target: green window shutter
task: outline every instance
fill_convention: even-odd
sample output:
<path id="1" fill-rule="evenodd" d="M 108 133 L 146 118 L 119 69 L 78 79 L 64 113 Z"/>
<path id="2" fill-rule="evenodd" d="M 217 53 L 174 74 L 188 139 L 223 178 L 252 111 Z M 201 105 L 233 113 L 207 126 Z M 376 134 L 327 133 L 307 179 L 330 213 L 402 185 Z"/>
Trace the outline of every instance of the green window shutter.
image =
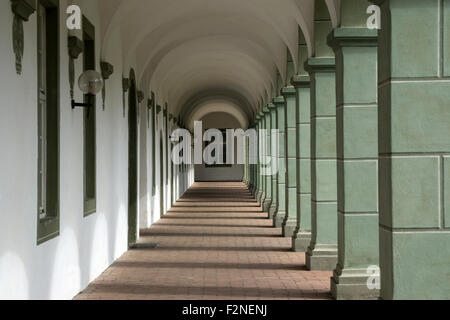
<path id="1" fill-rule="evenodd" d="M 57 1 L 37 1 L 37 35 L 38 95 L 37 99 L 38 111 L 38 182 L 37 227 L 37 245 L 41 244 L 59 235 L 59 136 L 59 10 Z"/>
<path id="2" fill-rule="evenodd" d="M 156 126 L 156 111 L 155 96 L 153 92 L 151 93 L 152 99 L 152 195 L 155 196 L 156 194 L 156 131 L 157 133 Z"/>
<path id="3" fill-rule="evenodd" d="M 85 217 L 96 212 L 96 103 L 95 98 L 85 95 L 85 102 L 89 102 L 94 106 L 88 110 L 84 110 L 84 192 L 84 215 Z M 83 15 L 83 38 L 84 44 L 83 59 L 83 70 L 96 70 L 95 35 L 95 28 Z"/>

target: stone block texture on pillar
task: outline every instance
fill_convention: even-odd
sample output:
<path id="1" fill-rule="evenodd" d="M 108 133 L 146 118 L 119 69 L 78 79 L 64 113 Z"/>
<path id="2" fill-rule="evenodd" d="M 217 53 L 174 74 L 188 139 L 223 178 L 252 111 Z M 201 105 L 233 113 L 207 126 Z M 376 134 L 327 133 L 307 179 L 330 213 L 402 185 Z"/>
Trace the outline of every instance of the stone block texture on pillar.
<path id="1" fill-rule="evenodd" d="M 390 0 L 391 1 L 372 1 L 381 7 L 382 28 L 379 32 L 379 49 L 378 53 L 379 69 L 379 131 L 380 247 L 381 299 L 450 299 L 449 272 L 450 252 L 450 72 L 450 1 Z"/>
<path id="2" fill-rule="evenodd" d="M 332 25 L 327 6 L 324 0 L 315 1 L 315 13 L 314 28 L 315 32 L 314 57 L 307 60 L 304 66 L 306 71 L 310 74 L 311 82 L 311 169 L 312 203 L 312 236 L 310 245 L 306 254 L 306 265 L 309 270 L 333 270 L 337 262 L 337 194 L 336 127 L 336 94 L 335 63 L 334 52 L 326 43 L 327 36 L 332 30 Z"/>
<path id="3" fill-rule="evenodd" d="M 312 239 L 306 255 L 306 262 L 308 270 L 333 270 L 337 262 L 337 172 L 336 149 L 336 105 L 335 82 L 335 58 L 309 58 L 305 67 L 311 76 L 311 162 L 312 196 Z"/>
<path id="4" fill-rule="evenodd" d="M 306 252 L 311 242 L 311 145 L 310 141 L 311 135 L 310 96 L 310 80 L 309 76 L 294 76 L 292 83 L 295 87 L 296 91 L 296 98 L 297 116 L 296 120 L 297 126 L 297 137 L 296 141 L 297 157 L 296 161 L 297 169 L 297 186 L 296 190 L 297 196 L 297 213 L 296 228 L 292 240 L 292 250 L 298 252 Z"/>
<path id="5" fill-rule="evenodd" d="M 264 155 L 266 160 L 264 165 L 265 171 L 264 177 L 265 183 L 265 197 L 262 206 L 264 212 L 269 212 L 269 209 L 272 203 L 272 177 L 270 173 L 271 161 L 271 114 L 270 109 L 267 107 L 263 109 L 264 115 L 264 119 L 266 132 L 265 133 L 265 151 Z"/>
<path id="6" fill-rule="evenodd" d="M 279 141 L 276 140 L 277 136 L 271 135 L 271 166 L 273 169 L 271 177 L 272 197 L 272 201 L 271 205 L 269 209 L 269 219 L 273 219 L 273 218 L 278 210 L 278 201 L 279 203 L 278 196 L 279 192 L 278 191 L 278 157 Z M 268 107 L 270 109 L 271 119 L 271 129 L 276 130 L 278 125 L 277 120 L 277 107 L 273 104 L 269 104 Z"/>
<path id="7" fill-rule="evenodd" d="M 277 114 L 278 124 L 277 126 L 279 134 L 278 163 L 278 209 L 276 213 L 273 218 L 274 226 L 278 228 L 281 228 L 286 216 L 286 212 L 285 173 L 285 111 L 285 107 L 284 98 L 281 96 L 274 99 L 274 103 L 277 110 Z"/>
<path id="8" fill-rule="evenodd" d="M 254 188 L 253 193 L 255 197 L 256 200 L 259 201 L 261 195 L 260 192 L 260 180 L 259 176 L 260 172 L 260 167 L 259 169 L 260 163 L 259 157 L 260 151 L 260 139 L 259 135 L 260 125 L 260 118 L 258 115 L 255 122 L 256 123 L 256 127 L 255 125 L 257 136 L 256 134 L 257 140 L 257 147 L 256 145 L 257 151 L 257 156 L 256 160 L 257 162 L 254 167 Z"/>
<path id="9" fill-rule="evenodd" d="M 260 112 L 258 115 L 260 119 L 259 120 L 260 125 L 259 138 L 259 173 L 258 177 L 259 183 L 258 181 L 259 186 L 258 199 L 257 199 L 261 206 L 261 208 L 265 199 L 265 179 L 263 173 L 264 170 L 263 165 L 263 159 L 265 152 L 265 140 L 266 138 L 264 134 L 265 124 L 264 117 L 264 113 Z"/>
<path id="10" fill-rule="evenodd" d="M 379 263 L 378 210 L 378 116 L 377 93 L 377 30 L 362 28 L 336 28 L 329 36 L 329 43 L 335 50 L 336 62 L 337 114 L 338 222 L 338 262 L 331 281 L 331 289 L 333 297 L 337 299 L 377 299 L 379 295 L 379 290 L 368 285 L 369 277 L 377 276 L 367 271 L 373 266 L 377 268 Z"/>
<path id="11" fill-rule="evenodd" d="M 286 213 L 282 228 L 282 233 L 284 237 L 292 237 L 294 233 L 297 223 L 297 214 L 298 210 L 297 205 L 297 151 L 297 126 L 296 121 L 297 117 L 296 98 L 296 89 L 292 86 L 282 88 L 282 94 L 285 101 L 285 160 L 286 165 L 285 170 L 285 182 L 286 186 L 285 191 L 285 197 L 286 203 L 285 207 Z"/>

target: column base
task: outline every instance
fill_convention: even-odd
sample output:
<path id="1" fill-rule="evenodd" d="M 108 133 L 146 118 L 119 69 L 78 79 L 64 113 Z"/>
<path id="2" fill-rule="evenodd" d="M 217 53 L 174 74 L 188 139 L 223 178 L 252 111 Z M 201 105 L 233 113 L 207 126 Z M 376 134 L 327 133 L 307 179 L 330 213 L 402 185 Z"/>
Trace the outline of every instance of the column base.
<path id="1" fill-rule="evenodd" d="M 306 253 L 306 266 L 308 270 L 329 271 L 333 270 L 336 266 L 338 258 L 338 252 L 337 245 L 320 245 L 314 244 L 316 245 L 311 244 L 308 249 Z"/>
<path id="2" fill-rule="evenodd" d="M 380 289 L 370 289 L 368 284 L 369 277 L 379 277 L 379 274 L 374 275 L 368 274 L 366 269 L 342 269 L 338 264 L 331 280 L 331 293 L 334 299 L 339 300 L 378 300 L 380 297 Z"/>
<path id="3" fill-rule="evenodd" d="M 274 220 L 272 219 L 276 216 L 278 209 L 278 205 L 276 203 L 272 203 L 269 209 L 269 219 Z"/>
<path id="4" fill-rule="evenodd" d="M 252 196 L 256 199 L 257 193 L 257 191 L 256 186 L 252 186 L 251 189 Z"/>
<path id="5" fill-rule="evenodd" d="M 255 189 L 255 197 L 256 201 L 260 202 L 259 201 L 261 200 L 261 196 L 262 194 L 261 190 Z"/>
<path id="6" fill-rule="evenodd" d="M 278 228 L 282 228 L 283 227 L 283 223 L 285 219 L 286 216 L 286 212 L 284 211 L 278 211 L 276 215 L 273 217 L 274 227 Z"/>
<path id="7" fill-rule="evenodd" d="M 297 225 L 296 219 L 285 219 L 282 226 L 282 233 L 283 237 L 289 237 L 289 238 L 293 237 L 294 234 L 297 227 L 296 223 Z"/>
<path id="8" fill-rule="evenodd" d="M 257 196 L 257 200 L 259 204 L 262 204 L 263 199 L 264 195 L 264 193 L 260 190 L 258 190 Z"/>
<path id="9" fill-rule="evenodd" d="M 267 198 L 263 201 L 262 210 L 263 208 L 263 212 L 269 212 L 270 206 L 271 208 L 272 200 L 273 199 Z"/>
<path id="10" fill-rule="evenodd" d="M 292 238 L 292 250 L 295 252 L 307 252 L 311 241 L 311 232 L 306 232 L 301 231 L 297 232 L 294 232 L 294 234 Z"/>

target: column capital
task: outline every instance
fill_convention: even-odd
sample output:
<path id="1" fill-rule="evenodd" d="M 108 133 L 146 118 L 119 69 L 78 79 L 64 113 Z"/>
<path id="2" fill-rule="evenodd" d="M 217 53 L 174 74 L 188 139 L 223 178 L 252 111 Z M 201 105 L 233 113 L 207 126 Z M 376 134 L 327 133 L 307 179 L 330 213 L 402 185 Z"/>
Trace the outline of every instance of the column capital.
<path id="1" fill-rule="evenodd" d="M 270 109 L 266 106 L 263 110 L 264 115 L 265 115 L 269 113 L 270 113 Z"/>
<path id="2" fill-rule="evenodd" d="M 296 92 L 295 88 L 292 86 L 286 86 L 288 87 L 283 87 L 281 91 L 282 96 L 286 99 L 287 98 L 291 96 L 295 96 Z"/>
<path id="3" fill-rule="evenodd" d="M 279 106 L 284 106 L 285 100 L 283 96 L 279 96 L 273 99 L 273 103 L 278 107 Z"/>
<path id="4" fill-rule="evenodd" d="M 296 75 L 292 77 L 291 83 L 296 89 L 299 88 L 309 88 L 310 86 L 310 77 L 305 75 Z"/>
<path id="5" fill-rule="evenodd" d="M 335 28 L 327 37 L 327 42 L 330 47 L 332 47 L 335 52 L 342 47 L 378 47 L 378 30 L 375 29 L 373 30 L 366 28 Z"/>
<path id="6" fill-rule="evenodd" d="M 262 112 L 259 112 L 258 117 L 259 115 L 260 119 L 264 117 L 264 112 L 260 111 Z"/>
<path id="7" fill-rule="evenodd" d="M 273 103 L 269 103 L 267 106 L 267 108 L 271 110 L 276 108 L 276 105 Z"/>
<path id="8" fill-rule="evenodd" d="M 335 72 L 336 67 L 335 58 L 333 57 L 316 57 L 314 58 L 310 58 L 305 62 L 304 66 L 306 71 L 310 73 L 326 73 Z"/>

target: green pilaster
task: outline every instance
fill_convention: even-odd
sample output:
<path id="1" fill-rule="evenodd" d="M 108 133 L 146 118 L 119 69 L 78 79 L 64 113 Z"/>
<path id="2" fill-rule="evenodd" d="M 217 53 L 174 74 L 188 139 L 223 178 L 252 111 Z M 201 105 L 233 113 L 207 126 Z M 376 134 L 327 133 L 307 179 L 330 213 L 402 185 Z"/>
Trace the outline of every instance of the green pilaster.
<path id="1" fill-rule="evenodd" d="M 254 183 L 254 164 L 252 164 L 250 160 L 251 150 L 256 148 L 255 144 L 254 146 L 255 140 L 254 142 L 251 138 L 247 138 L 247 154 L 248 174 L 248 184 L 249 190 L 253 197 Z M 255 130 L 256 126 L 254 122 L 253 122 L 250 127 L 251 130 Z"/>
<path id="2" fill-rule="evenodd" d="M 256 160 L 257 162 L 258 152 L 258 122 L 254 120 L 253 125 L 253 129 L 255 129 L 256 133 L 256 140 L 251 143 L 255 143 L 257 145 L 251 147 L 255 149 L 256 155 L 255 153 L 255 157 L 253 160 L 254 164 L 251 165 L 252 168 L 251 173 L 251 182 L 252 186 L 251 188 L 252 194 L 256 199 L 256 193 L 257 187 L 256 187 L 258 166 Z"/>
<path id="3" fill-rule="evenodd" d="M 271 165 L 275 170 L 271 176 L 272 200 L 271 205 L 269 209 L 269 219 L 273 220 L 273 218 L 276 213 L 278 209 L 278 151 L 279 141 L 275 141 L 271 135 Z M 273 104 L 269 104 L 268 107 L 270 111 L 271 125 L 271 129 L 273 130 L 277 129 L 278 122 L 277 121 L 277 107 Z"/>
<path id="4" fill-rule="evenodd" d="M 377 30 L 370 30 L 366 28 L 337 28 L 329 36 L 329 45 L 334 47 L 336 58 L 337 109 L 338 211 L 338 262 L 331 281 L 331 291 L 334 298 L 339 299 L 375 299 L 379 297 L 379 289 L 369 289 L 367 284 L 369 276 L 374 276 L 367 273 L 368 267 L 379 265 L 378 208 L 378 116 L 377 93 Z"/>
<path id="5" fill-rule="evenodd" d="M 258 171 L 258 193 L 257 198 L 258 202 L 262 205 L 264 201 L 265 198 L 264 183 L 265 182 L 263 174 L 263 169 L 262 158 L 261 158 L 264 153 L 265 148 L 264 144 L 265 138 L 263 135 L 263 131 L 265 127 L 264 125 L 263 116 L 264 118 L 264 113 L 260 112 L 258 115 L 259 119 L 258 144 L 259 148 L 258 153 L 259 158 Z"/>
<path id="6" fill-rule="evenodd" d="M 297 223 L 297 214 L 298 210 L 297 205 L 297 127 L 296 120 L 297 116 L 296 99 L 296 92 L 293 86 L 282 88 L 281 92 L 284 98 L 285 104 L 284 110 L 285 112 L 285 180 L 285 202 L 286 214 L 283 222 L 282 229 L 284 237 L 292 237 L 294 233 Z"/>
<path id="7" fill-rule="evenodd" d="M 266 196 L 263 202 L 263 211 L 268 213 L 272 203 L 272 181 L 271 168 L 272 164 L 270 161 L 265 167 L 265 174 L 264 178 L 265 182 L 265 194 Z M 271 159 L 271 114 L 270 109 L 267 107 L 263 109 L 264 115 L 264 119 L 266 132 L 265 151 L 265 156 L 267 159 Z"/>
<path id="8" fill-rule="evenodd" d="M 312 239 L 306 255 L 307 268 L 311 270 L 333 270 L 337 261 L 337 188 L 336 143 L 336 107 L 335 72 L 335 58 L 309 58 L 304 68 L 310 73 L 311 79 L 311 174 L 312 196 Z"/>
<path id="9" fill-rule="evenodd" d="M 277 110 L 277 117 L 278 123 L 277 127 L 279 133 L 278 158 L 278 209 L 276 213 L 273 218 L 274 222 L 274 226 L 279 228 L 282 227 L 284 221 L 286 217 L 286 197 L 285 156 L 285 104 L 284 99 L 281 95 L 273 100 Z"/>
<path id="10" fill-rule="evenodd" d="M 257 162 L 253 167 L 253 188 L 252 192 L 255 199 L 258 199 L 259 181 L 259 158 L 256 158 Z M 256 156 L 258 157 L 260 151 L 259 150 L 259 116 L 257 116 L 255 120 L 256 140 L 256 149 L 257 151 Z"/>
<path id="11" fill-rule="evenodd" d="M 380 247 L 381 299 L 450 299 L 449 272 L 450 250 L 450 170 L 450 71 L 448 67 L 450 62 L 450 1 L 391 0 L 374 2 L 382 7 L 382 28 L 379 32 L 378 64 L 379 68 L 378 90 L 379 102 L 379 133 Z"/>
<path id="12" fill-rule="evenodd" d="M 304 65 L 306 71 L 310 73 L 311 83 L 311 170 L 312 204 L 311 211 L 312 233 L 311 242 L 306 255 L 306 265 L 309 270 L 333 270 L 337 262 L 337 182 L 336 137 L 336 98 L 335 63 L 334 52 L 326 43 L 327 36 L 332 29 L 332 25 L 327 6 L 324 0 L 317 0 L 315 4 L 315 11 L 314 30 L 315 34 L 314 53 L 314 58 L 309 58 Z"/>
<path id="13" fill-rule="evenodd" d="M 293 250 L 297 252 L 306 252 L 311 242 L 311 151 L 311 140 L 310 91 L 310 78 L 306 75 L 300 75 L 293 78 L 292 83 L 295 87 L 296 91 L 296 106 L 298 111 L 296 116 L 297 128 L 297 140 L 296 144 L 297 154 L 297 186 L 296 190 L 297 196 L 297 213 L 296 228 L 294 232 L 292 246 Z"/>

